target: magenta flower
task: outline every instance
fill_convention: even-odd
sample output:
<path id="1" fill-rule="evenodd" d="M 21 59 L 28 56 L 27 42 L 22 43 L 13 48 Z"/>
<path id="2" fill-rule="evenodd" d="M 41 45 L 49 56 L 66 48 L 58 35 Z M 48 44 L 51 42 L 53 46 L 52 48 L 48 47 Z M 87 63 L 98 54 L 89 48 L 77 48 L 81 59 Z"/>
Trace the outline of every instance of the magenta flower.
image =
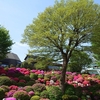
<path id="1" fill-rule="evenodd" d="M 32 91 L 28 92 L 29 97 L 30 96 L 33 96 L 35 94 L 33 93 L 35 92 Z"/>
<path id="2" fill-rule="evenodd" d="M 12 97 L 7 97 L 9 98 L 4 98 L 4 100 L 16 100 L 16 98 Z"/>
<path id="3" fill-rule="evenodd" d="M 7 92 L 6 96 L 7 94 L 7 97 L 13 97 L 13 94 L 17 91 L 15 90 L 9 90 L 11 91 Z"/>

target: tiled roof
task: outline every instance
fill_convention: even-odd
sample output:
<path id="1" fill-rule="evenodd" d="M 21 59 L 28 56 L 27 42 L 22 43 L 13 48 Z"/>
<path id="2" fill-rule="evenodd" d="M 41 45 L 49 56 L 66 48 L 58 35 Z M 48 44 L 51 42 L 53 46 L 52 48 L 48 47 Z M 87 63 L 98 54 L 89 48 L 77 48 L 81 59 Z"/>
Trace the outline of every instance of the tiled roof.
<path id="1" fill-rule="evenodd" d="M 7 58 L 11 59 L 20 60 L 18 56 L 16 54 L 12 53 L 8 53 L 7 56 Z"/>

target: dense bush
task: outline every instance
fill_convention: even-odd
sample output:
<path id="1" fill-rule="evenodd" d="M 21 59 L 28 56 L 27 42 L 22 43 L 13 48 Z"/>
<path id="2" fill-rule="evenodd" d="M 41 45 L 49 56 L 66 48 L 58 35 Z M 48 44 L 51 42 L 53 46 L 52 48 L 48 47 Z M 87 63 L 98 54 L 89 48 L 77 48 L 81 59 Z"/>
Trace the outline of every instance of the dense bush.
<path id="1" fill-rule="evenodd" d="M 26 81 L 30 81 L 30 76 L 26 75 L 27 76 L 20 76 L 17 78 L 21 79 L 24 79 Z"/>
<path id="2" fill-rule="evenodd" d="M 60 88 L 55 86 L 50 86 L 52 87 L 48 87 L 47 90 L 49 94 L 49 99 L 52 100 L 62 100 L 62 93 Z"/>
<path id="3" fill-rule="evenodd" d="M 0 87 L 4 89 L 4 92 L 8 92 L 9 91 L 9 87 L 5 85 L 4 85 L 0 86 Z"/>
<path id="4" fill-rule="evenodd" d="M 40 100 L 40 97 L 36 95 L 34 96 L 32 96 L 30 100 Z"/>
<path id="5" fill-rule="evenodd" d="M 31 85 L 32 86 L 35 82 L 35 80 L 31 80 L 27 82 L 26 85 L 26 86 L 29 85 L 27 86 Z"/>
<path id="6" fill-rule="evenodd" d="M 47 90 L 43 90 L 45 91 L 41 92 L 40 97 L 43 98 L 49 98 L 49 94 Z"/>
<path id="7" fill-rule="evenodd" d="M 26 91 L 20 90 L 18 91 L 16 91 L 13 95 L 13 97 L 17 98 L 15 99 L 24 100 L 30 100 L 30 98 Z"/>
<path id="8" fill-rule="evenodd" d="M 44 78 L 44 76 L 42 74 L 38 74 L 38 78 Z"/>
<path id="9" fill-rule="evenodd" d="M 0 100 L 2 100 L 5 96 L 5 92 L 3 88 L 0 88 Z"/>
<path id="10" fill-rule="evenodd" d="M 22 82 L 19 82 L 15 85 L 20 86 L 26 86 L 26 83 Z"/>
<path id="11" fill-rule="evenodd" d="M 32 86 L 26 86 L 25 85 L 24 90 L 28 92 L 33 91 L 33 90 Z"/>
<path id="12" fill-rule="evenodd" d="M 17 91 L 15 90 L 11 90 L 5 94 L 7 95 L 5 96 L 9 97 L 13 97 L 13 94 Z"/>
<path id="13" fill-rule="evenodd" d="M 32 86 L 32 87 L 35 92 L 42 92 L 43 90 L 47 90 L 46 89 L 45 85 L 40 83 L 37 83 Z"/>
<path id="14" fill-rule="evenodd" d="M 30 73 L 30 78 L 33 79 L 38 79 L 38 75 L 33 73 Z"/>
<path id="15" fill-rule="evenodd" d="M 8 77 L 6 76 L 0 76 L 0 86 L 3 85 L 9 85 L 7 86 L 11 85 L 13 81 Z"/>
<path id="16" fill-rule="evenodd" d="M 68 95 L 66 94 L 62 96 L 62 100 L 79 100 L 78 96 L 74 95 Z M 82 98 L 82 100 L 83 100 L 83 99 Z"/>

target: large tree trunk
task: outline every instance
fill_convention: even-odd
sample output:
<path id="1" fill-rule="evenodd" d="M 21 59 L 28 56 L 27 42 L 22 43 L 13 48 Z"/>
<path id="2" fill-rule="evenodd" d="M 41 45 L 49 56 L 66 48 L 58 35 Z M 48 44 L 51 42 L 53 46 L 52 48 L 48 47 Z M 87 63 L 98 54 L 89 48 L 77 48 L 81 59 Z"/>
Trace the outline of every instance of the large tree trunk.
<path id="1" fill-rule="evenodd" d="M 68 64 L 68 60 L 66 54 L 63 54 L 63 62 L 61 75 L 61 80 L 60 78 L 61 84 L 61 88 L 64 95 L 65 92 L 65 81 L 66 71 Z"/>

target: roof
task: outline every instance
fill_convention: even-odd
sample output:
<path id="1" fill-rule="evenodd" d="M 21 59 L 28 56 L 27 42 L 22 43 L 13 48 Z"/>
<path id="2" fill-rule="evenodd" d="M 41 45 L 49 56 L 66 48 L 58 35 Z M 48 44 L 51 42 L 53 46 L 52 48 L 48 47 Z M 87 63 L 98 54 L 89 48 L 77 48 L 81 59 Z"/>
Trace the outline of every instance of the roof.
<path id="1" fill-rule="evenodd" d="M 6 60 L 7 59 L 12 59 L 19 60 L 20 62 L 19 56 L 18 58 L 17 54 L 12 53 L 8 53 L 7 56 Z"/>

